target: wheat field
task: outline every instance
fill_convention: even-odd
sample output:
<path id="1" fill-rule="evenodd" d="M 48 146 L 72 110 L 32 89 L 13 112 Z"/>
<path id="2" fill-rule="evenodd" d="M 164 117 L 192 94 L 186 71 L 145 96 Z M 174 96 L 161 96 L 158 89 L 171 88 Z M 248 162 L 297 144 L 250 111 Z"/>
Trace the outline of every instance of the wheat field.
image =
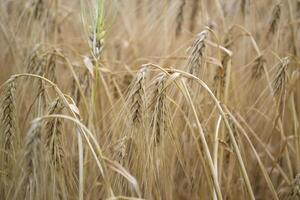
<path id="1" fill-rule="evenodd" d="M 300 14 L 300 0 L 0 0 L 0 200 L 55 200 L 68 199 L 91 200 L 136 200 L 140 199 L 155 200 L 240 200 L 245 199 L 256 200 L 300 200 Z"/>

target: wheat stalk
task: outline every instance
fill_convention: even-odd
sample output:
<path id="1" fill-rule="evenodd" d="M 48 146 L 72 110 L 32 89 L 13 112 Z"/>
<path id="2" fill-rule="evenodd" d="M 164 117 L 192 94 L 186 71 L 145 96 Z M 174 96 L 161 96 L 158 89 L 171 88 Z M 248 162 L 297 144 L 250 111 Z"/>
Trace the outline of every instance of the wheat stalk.
<path id="1" fill-rule="evenodd" d="M 27 72 L 31 74 L 37 74 L 43 76 L 45 72 L 45 66 L 47 62 L 47 58 L 46 60 L 45 57 L 40 57 L 38 54 L 38 52 L 34 52 L 32 56 L 30 57 L 29 62 L 27 66 Z"/>

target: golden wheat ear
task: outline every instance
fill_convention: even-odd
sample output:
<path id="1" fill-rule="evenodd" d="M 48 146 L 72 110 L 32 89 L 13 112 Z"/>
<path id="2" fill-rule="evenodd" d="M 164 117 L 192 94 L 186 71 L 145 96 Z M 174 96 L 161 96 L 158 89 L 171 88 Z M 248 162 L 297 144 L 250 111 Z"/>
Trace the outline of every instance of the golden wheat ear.
<path id="1" fill-rule="evenodd" d="M 8 83 L 3 97 L 1 106 L 2 110 L 1 115 L 1 147 L 5 152 L 5 157 L 6 159 L 9 155 L 10 151 L 13 150 L 14 139 L 16 132 L 16 86 L 15 79 L 11 79 Z"/>
<path id="2" fill-rule="evenodd" d="M 187 65 L 188 72 L 198 77 L 200 77 L 202 68 L 203 66 L 203 59 L 206 47 L 205 39 L 206 39 L 208 35 L 208 31 L 206 29 L 198 34 L 193 43 L 191 49 L 191 51 Z"/>
<path id="3" fill-rule="evenodd" d="M 45 148 L 47 155 L 47 159 L 49 172 L 49 179 L 52 181 L 48 188 L 52 188 L 53 193 L 52 194 L 54 199 L 65 199 L 68 193 L 65 186 L 66 180 L 64 163 L 65 150 L 63 146 L 63 122 L 61 118 L 49 118 L 45 124 Z M 64 106 L 60 99 L 56 98 L 50 105 L 48 109 L 48 115 L 61 114 L 63 110 Z"/>
<path id="4" fill-rule="evenodd" d="M 61 119 L 57 119 L 55 118 L 47 121 L 45 126 L 46 138 L 46 149 L 48 152 L 50 160 L 51 166 L 55 167 L 54 168 L 59 170 L 63 166 L 62 159 L 63 161 L 64 152 L 62 146 L 62 123 Z M 59 114 L 62 112 L 63 106 L 59 99 L 57 99 L 49 106 L 48 113 L 49 115 L 54 114 Z"/>
<path id="5" fill-rule="evenodd" d="M 131 120 L 134 125 L 140 124 L 142 123 L 144 118 L 145 102 L 145 84 L 146 72 L 146 68 L 144 67 L 142 67 L 138 73 L 135 79 L 132 84 L 130 89 L 128 98 L 130 102 L 129 101 L 130 106 L 129 104 L 131 119 Z"/>
<path id="6" fill-rule="evenodd" d="M 289 65 L 290 61 L 288 57 L 281 59 L 279 66 L 279 67 L 275 76 L 273 83 L 273 89 L 274 95 L 282 95 L 286 88 L 287 78 L 287 66 Z"/>
<path id="7" fill-rule="evenodd" d="M 25 142 L 23 155 L 21 163 L 22 169 L 20 180 L 20 186 L 15 192 L 14 196 L 18 198 L 22 197 L 25 199 L 38 198 L 40 193 L 39 189 L 41 182 L 41 165 L 42 161 L 41 156 L 41 125 L 37 123 L 32 125 L 25 138 Z"/>
<path id="8" fill-rule="evenodd" d="M 9 184 L 14 179 L 12 179 L 14 172 L 12 169 L 15 165 L 16 151 L 17 147 L 16 128 L 17 125 L 16 120 L 17 115 L 16 106 L 16 86 L 15 79 L 11 79 L 8 83 L 4 91 L 1 103 L 0 112 L 1 121 L 0 124 L 0 182 L 5 184 L 0 184 L 0 198 L 6 198 L 8 192 L 7 187 L 8 189 Z"/>
<path id="9" fill-rule="evenodd" d="M 167 131 L 168 121 L 167 116 L 168 118 L 168 109 L 166 103 L 166 97 L 167 99 L 166 92 L 165 83 L 167 79 L 166 74 L 162 74 L 156 78 L 155 83 L 154 90 L 152 96 L 152 101 L 150 102 L 154 102 L 153 115 L 152 113 L 151 125 L 153 129 L 154 139 L 156 143 L 160 142 L 161 138 L 165 133 Z"/>

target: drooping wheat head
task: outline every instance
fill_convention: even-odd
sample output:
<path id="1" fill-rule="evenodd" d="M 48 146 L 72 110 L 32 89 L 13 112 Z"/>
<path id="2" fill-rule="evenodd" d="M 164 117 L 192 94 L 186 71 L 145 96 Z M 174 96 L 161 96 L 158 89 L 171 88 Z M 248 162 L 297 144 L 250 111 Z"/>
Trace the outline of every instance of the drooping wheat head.
<path id="1" fill-rule="evenodd" d="M 278 70 L 277 70 L 273 83 L 273 89 L 274 95 L 281 95 L 285 92 L 287 79 L 287 67 L 289 63 L 290 62 L 288 57 L 281 59 Z"/>
<path id="2" fill-rule="evenodd" d="M 64 151 L 62 145 L 62 123 L 61 119 L 55 118 L 56 119 L 51 119 L 46 122 L 45 126 L 46 140 L 45 145 L 46 143 L 46 149 L 48 153 L 49 157 L 50 163 L 55 169 L 59 170 L 63 167 L 63 163 Z M 60 114 L 63 108 L 63 105 L 61 104 L 59 99 L 56 99 L 50 106 L 48 110 L 48 115 L 55 114 Z"/>
<path id="3" fill-rule="evenodd" d="M 189 58 L 187 66 L 189 73 L 190 73 L 198 77 L 200 77 L 201 73 L 201 69 L 203 66 L 205 49 L 206 47 L 205 40 L 208 34 L 208 32 L 206 29 L 198 34 L 191 48 L 191 52 Z"/>
<path id="4" fill-rule="evenodd" d="M 24 199 L 38 198 L 37 197 L 38 193 L 39 193 L 38 189 L 40 185 L 40 178 L 39 174 L 41 169 L 40 164 L 41 166 L 41 125 L 39 124 L 33 124 L 26 136 L 25 139 L 25 143 L 24 154 L 22 160 L 22 165 L 23 169 L 22 176 L 21 182 L 22 180 L 22 186 L 24 193 Z"/>
<path id="5" fill-rule="evenodd" d="M 222 66 L 218 66 L 218 67 L 214 76 L 214 84 L 213 82 L 215 93 L 218 98 L 223 100 L 225 91 L 226 80 L 227 66 L 231 58 L 230 57 L 227 53 L 223 52 L 222 51 L 221 62 Z M 224 45 L 226 49 L 230 49 L 233 44 L 233 36 L 230 29 L 230 31 L 227 34 L 224 40 Z"/>
<path id="6" fill-rule="evenodd" d="M 55 53 L 44 53 L 40 50 L 37 50 L 33 52 L 33 53 L 30 57 L 27 66 L 27 73 L 32 74 L 34 74 L 47 78 L 52 81 L 57 82 L 56 77 L 55 70 L 56 68 Z M 36 80 L 34 80 L 33 84 L 37 83 L 37 97 L 38 95 L 36 107 L 37 115 L 38 116 L 42 116 L 43 113 L 46 108 L 47 99 L 46 94 L 46 90 L 44 82 L 40 79 Z"/>
<path id="7" fill-rule="evenodd" d="M 67 190 L 63 191 L 65 187 L 62 185 L 66 184 L 64 168 L 65 163 L 64 162 L 64 157 L 65 153 L 63 145 L 63 134 L 62 136 L 63 128 L 62 119 L 56 118 L 52 118 L 47 120 L 45 126 L 45 148 L 47 155 L 47 160 L 49 164 L 47 169 L 49 169 L 52 189 L 54 191 L 53 194 L 55 199 L 65 199 L 66 191 Z M 64 107 L 60 99 L 55 99 L 52 103 L 48 109 L 48 115 L 57 114 L 61 114 Z"/>
<path id="8" fill-rule="evenodd" d="M 151 102 L 154 102 L 154 106 L 153 113 L 151 121 L 151 125 L 153 129 L 154 135 L 154 139 L 156 143 L 159 143 L 162 136 L 166 133 L 168 126 L 168 109 L 166 99 L 166 87 L 165 89 L 166 76 L 165 74 L 161 74 L 155 81 L 154 91 L 152 95 L 153 96 Z"/>
<path id="9" fill-rule="evenodd" d="M 44 68 L 45 64 L 46 66 L 46 58 L 45 60 L 43 56 L 40 56 L 40 52 L 41 51 L 38 50 L 34 51 L 30 57 L 29 56 L 28 63 L 26 69 L 27 73 L 41 75 L 43 75 L 45 69 Z"/>

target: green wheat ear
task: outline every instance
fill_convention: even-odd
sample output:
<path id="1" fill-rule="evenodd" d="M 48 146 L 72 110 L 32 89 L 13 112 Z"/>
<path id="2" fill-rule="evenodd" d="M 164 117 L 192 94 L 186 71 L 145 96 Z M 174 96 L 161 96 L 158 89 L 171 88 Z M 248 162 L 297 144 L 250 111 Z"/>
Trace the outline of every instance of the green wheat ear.
<path id="1" fill-rule="evenodd" d="M 95 59 L 99 59 L 102 53 L 103 48 L 105 44 L 105 38 L 107 34 L 107 33 L 111 28 L 114 21 L 116 17 L 116 12 L 112 12 L 113 16 L 108 21 L 107 17 L 107 13 L 111 13 L 108 11 L 113 11 L 109 8 L 112 8 L 114 4 L 115 6 L 115 1 L 110 2 L 110 6 L 109 7 L 105 7 L 105 0 L 91 0 L 93 1 L 80 0 L 81 13 L 81 17 L 84 29 L 85 34 L 88 39 L 92 54 Z"/>
<path id="2" fill-rule="evenodd" d="M 97 58 L 101 55 L 101 51 L 102 51 L 104 45 L 105 31 L 105 20 L 104 5 L 105 1 L 103 0 L 98 0 L 97 3 L 96 15 L 95 24 L 93 28 L 94 29 L 93 34 L 93 38 L 92 47 L 94 56 Z"/>
<path id="3" fill-rule="evenodd" d="M 80 1 L 81 11 L 81 17 L 84 28 L 85 33 L 87 37 L 89 40 L 90 47 L 92 51 L 92 53 L 95 58 L 99 58 L 104 45 L 105 40 L 104 39 L 106 34 L 105 27 L 105 10 L 104 8 L 105 0 L 95 0 L 91 2 L 90 2 L 82 0 Z"/>

